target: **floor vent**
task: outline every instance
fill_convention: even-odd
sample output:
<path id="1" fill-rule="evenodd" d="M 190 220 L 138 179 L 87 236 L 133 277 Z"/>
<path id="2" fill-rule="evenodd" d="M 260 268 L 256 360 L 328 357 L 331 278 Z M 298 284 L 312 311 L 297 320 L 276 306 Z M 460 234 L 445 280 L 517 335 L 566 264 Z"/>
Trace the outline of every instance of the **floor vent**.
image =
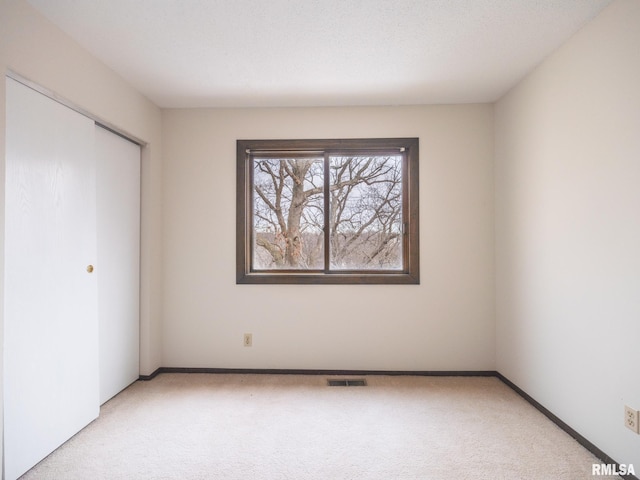
<path id="1" fill-rule="evenodd" d="M 366 386 L 366 379 L 341 379 L 337 380 L 333 379 L 328 379 L 327 382 L 328 386 L 356 387 L 361 386 Z"/>

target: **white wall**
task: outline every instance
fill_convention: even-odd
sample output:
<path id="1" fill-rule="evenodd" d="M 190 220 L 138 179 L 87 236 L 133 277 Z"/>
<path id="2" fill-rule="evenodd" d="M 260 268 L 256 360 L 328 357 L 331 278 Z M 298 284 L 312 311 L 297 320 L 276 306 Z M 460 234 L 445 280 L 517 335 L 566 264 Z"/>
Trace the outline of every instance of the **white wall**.
<path id="1" fill-rule="evenodd" d="M 164 292 L 163 365 L 181 367 L 325 369 L 444 370 L 494 370 L 494 363 L 492 155 L 493 151 L 493 107 L 485 105 L 458 106 L 299 109 L 163 110 L 164 194 L 163 198 L 165 253 L 163 261 L 165 275 Z M 236 139 L 394 137 L 420 137 L 421 286 L 235 285 L 235 179 Z M 242 347 L 244 332 L 253 333 L 253 348 Z"/>
<path id="2" fill-rule="evenodd" d="M 496 157 L 495 170 L 497 310 L 497 369 L 525 391 L 618 462 L 640 466 L 640 437 L 623 427 L 623 404 L 640 409 L 640 194 L 640 1 L 620 0 L 613 3 L 538 68 L 496 105 Z"/>
<path id="3" fill-rule="evenodd" d="M 141 374 L 152 373 L 160 364 L 160 356 L 161 242 L 160 230 L 161 226 L 160 196 L 161 188 L 161 115 L 160 110 L 43 17 L 23 0 L 0 0 L 0 251 L 4 251 L 3 237 L 4 227 L 5 85 L 4 74 L 10 70 L 27 78 L 65 98 L 99 118 L 148 143 L 143 150 L 142 197 L 142 237 Z M 0 299 L 0 360 L 2 347 L 2 297 Z M 0 254 L 0 282 L 4 277 L 3 258 Z M 0 367 L 0 394 L 2 382 Z M 0 284 L 0 297 L 4 290 Z"/>

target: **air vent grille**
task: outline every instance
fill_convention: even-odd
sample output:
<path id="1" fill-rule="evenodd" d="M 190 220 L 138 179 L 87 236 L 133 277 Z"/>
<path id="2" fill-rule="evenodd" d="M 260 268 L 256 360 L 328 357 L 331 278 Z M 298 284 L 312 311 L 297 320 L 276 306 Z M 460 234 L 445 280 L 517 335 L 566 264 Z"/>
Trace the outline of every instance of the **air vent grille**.
<path id="1" fill-rule="evenodd" d="M 327 379 L 327 385 L 332 387 L 336 386 L 343 387 L 359 387 L 366 386 L 367 384 L 365 379 Z"/>

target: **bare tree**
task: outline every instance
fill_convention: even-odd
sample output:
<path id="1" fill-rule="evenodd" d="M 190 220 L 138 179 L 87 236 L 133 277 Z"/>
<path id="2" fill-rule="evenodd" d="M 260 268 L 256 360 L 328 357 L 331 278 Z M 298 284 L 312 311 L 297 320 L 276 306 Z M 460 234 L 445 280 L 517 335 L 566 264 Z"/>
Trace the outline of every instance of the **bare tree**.
<path id="1" fill-rule="evenodd" d="M 329 162 L 329 236 L 331 269 L 396 269 L 401 267 L 402 199 L 402 162 L 400 156 L 332 156 Z M 261 268 L 298 269 L 316 269 L 324 267 L 324 169 L 323 158 L 254 158 L 254 243 L 254 262 Z"/>
<path id="2" fill-rule="evenodd" d="M 330 238 L 332 267 L 342 269 L 398 268 L 401 252 L 400 244 L 402 220 L 402 164 L 401 157 L 377 156 L 365 157 L 332 157 L 331 162 L 330 217 Z"/>

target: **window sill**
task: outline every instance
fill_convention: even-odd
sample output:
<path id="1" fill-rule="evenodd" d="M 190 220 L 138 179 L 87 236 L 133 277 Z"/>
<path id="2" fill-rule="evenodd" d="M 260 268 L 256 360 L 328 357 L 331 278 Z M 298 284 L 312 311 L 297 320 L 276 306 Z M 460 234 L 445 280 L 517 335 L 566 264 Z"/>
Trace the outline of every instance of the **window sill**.
<path id="1" fill-rule="evenodd" d="M 397 285 L 404 284 L 420 284 L 419 275 L 406 273 L 387 273 L 383 274 L 351 273 L 331 273 L 327 274 L 305 273 L 246 273 L 238 276 L 236 280 L 236 284 L 353 284 L 357 285 L 378 284 L 393 284 Z"/>

